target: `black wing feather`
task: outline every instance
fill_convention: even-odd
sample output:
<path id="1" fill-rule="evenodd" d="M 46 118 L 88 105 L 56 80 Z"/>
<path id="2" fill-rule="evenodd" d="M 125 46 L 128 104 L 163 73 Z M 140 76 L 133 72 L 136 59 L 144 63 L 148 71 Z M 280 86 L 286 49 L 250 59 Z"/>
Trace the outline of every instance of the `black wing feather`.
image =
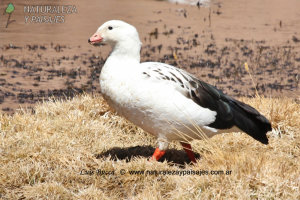
<path id="1" fill-rule="evenodd" d="M 242 102 L 232 98 L 226 95 L 220 90 L 211 85 L 199 80 L 194 78 L 190 84 L 193 85 L 197 84 L 197 87 L 192 87 L 195 88 L 191 90 L 190 95 L 194 102 L 201 106 L 217 112 L 216 120 L 208 126 L 218 129 L 228 129 L 234 126 L 236 126 L 257 140 L 264 144 L 268 144 L 268 139 L 266 135 L 267 132 L 272 130 L 270 122 L 254 108 Z"/>

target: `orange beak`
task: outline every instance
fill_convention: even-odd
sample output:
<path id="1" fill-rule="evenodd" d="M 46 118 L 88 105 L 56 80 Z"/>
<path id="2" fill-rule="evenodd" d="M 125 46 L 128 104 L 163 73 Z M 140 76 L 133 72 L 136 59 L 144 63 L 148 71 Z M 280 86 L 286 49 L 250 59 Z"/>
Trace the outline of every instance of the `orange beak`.
<path id="1" fill-rule="evenodd" d="M 100 36 L 101 35 L 96 33 L 88 39 L 88 43 L 89 43 L 93 45 L 94 44 L 100 43 L 100 42 L 104 39 Z"/>

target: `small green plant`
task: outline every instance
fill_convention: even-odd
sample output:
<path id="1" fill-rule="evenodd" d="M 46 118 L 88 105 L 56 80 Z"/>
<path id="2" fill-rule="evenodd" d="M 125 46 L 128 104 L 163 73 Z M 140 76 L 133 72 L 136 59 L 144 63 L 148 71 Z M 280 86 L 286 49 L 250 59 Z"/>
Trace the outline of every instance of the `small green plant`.
<path id="1" fill-rule="evenodd" d="M 6 12 L 9 16 L 7 21 L 6 28 L 7 28 L 9 24 L 15 21 L 16 20 L 10 20 L 12 12 L 13 13 L 15 9 L 15 8 L 13 4 L 11 3 L 9 3 L 6 9 L 4 15 Z"/>

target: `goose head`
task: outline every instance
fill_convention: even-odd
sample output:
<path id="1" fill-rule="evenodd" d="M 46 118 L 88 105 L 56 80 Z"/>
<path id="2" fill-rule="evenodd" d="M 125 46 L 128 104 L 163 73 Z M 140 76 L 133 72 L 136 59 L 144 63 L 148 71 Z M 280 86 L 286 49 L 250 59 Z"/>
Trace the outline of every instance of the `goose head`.
<path id="1" fill-rule="evenodd" d="M 139 37 L 139 35 L 135 27 L 123 21 L 119 20 L 112 20 L 106 22 L 100 26 L 97 30 L 88 40 L 89 43 L 95 46 L 103 45 L 104 44 L 108 44 L 112 46 L 113 50 L 112 54 L 122 54 L 129 55 L 131 54 L 139 57 L 141 47 L 141 43 Z"/>

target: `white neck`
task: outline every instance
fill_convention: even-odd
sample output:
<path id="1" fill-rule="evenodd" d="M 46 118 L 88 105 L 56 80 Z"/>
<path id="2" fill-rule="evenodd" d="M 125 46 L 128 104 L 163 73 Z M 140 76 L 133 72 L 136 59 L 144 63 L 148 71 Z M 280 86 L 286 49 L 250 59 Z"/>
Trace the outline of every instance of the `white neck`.
<path id="1" fill-rule="evenodd" d="M 139 40 L 138 42 L 133 40 L 134 41 L 120 41 L 112 45 L 112 51 L 109 57 L 112 57 L 120 59 L 131 59 L 129 60 L 140 62 L 140 54 L 141 44 Z"/>

